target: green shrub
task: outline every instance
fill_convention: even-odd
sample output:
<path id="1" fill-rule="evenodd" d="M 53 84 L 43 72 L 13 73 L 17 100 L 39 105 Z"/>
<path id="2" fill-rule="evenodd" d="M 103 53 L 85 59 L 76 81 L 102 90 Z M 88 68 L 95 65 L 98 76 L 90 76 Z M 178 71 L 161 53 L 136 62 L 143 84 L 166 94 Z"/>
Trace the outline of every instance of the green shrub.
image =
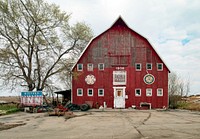
<path id="1" fill-rule="evenodd" d="M 178 103 L 181 99 L 181 96 L 177 95 L 171 95 L 173 96 L 169 96 L 169 108 L 173 109 L 177 109 L 178 107 Z"/>
<path id="2" fill-rule="evenodd" d="M 177 104 L 177 108 L 182 109 L 187 109 L 187 108 L 189 104 L 190 103 L 188 103 L 184 101 L 178 101 Z"/>

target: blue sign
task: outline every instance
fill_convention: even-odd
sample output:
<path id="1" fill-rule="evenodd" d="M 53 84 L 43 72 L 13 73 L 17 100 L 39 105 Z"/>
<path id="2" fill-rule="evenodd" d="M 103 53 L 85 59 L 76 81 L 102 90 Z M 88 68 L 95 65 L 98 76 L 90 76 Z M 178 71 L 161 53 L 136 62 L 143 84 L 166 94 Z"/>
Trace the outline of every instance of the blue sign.
<path id="1" fill-rule="evenodd" d="M 28 91 L 26 92 L 21 92 L 21 96 L 24 97 L 39 97 L 43 96 L 42 91 Z"/>
<path id="2" fill-rule="evenodd" d="M 40 105 L 39 106 L 43 104 L 43 96 L 42 91 L 33 91 L 35 92 L 31 91 L 26 91 L 28 92 L 21 92 L 21 103 L 25 106 L 36 106 Z"/>

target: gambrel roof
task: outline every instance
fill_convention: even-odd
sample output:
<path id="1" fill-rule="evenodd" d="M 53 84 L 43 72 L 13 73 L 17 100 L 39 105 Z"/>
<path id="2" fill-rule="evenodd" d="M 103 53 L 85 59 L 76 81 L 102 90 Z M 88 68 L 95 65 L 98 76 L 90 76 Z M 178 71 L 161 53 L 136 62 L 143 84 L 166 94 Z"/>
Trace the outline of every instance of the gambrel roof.
<path id="1" fill-rule="evenodd" d="M 153 46 L 148 39 L 141 35 L 137 32 L 130 28 L 125 22 L 121 16 L 119 16 L 117 20 L 111 25 L 112 26 L 100 34 L 93 38 L 92 38 L 83 51 L 77 61 L 72 68 L 72 71 L 76 65 L 79 61 L 82 56 L 85 52 L 91 43 L 95 40 L 100 36 L 102 35 L 110 29 L 117 26 L 122 26 L 129 29 L 133 32 L 137 34 L 141 37 L 145 39 L 150 45 L 152 48 L 156 53 L 163 63 L 167 68 L 170 73 L 170 71 L 168 67 L 164 61 L 156 50 Z"/>

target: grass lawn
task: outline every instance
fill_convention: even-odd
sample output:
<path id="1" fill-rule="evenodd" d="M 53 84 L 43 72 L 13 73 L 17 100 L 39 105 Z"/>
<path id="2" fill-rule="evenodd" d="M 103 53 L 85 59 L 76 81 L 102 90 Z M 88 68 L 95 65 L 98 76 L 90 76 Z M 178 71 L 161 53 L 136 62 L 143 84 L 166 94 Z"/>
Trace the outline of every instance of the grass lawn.
<path id="1" fill-rule="evenodd" d="M 17 108 L 17 104 L 0 104 L 0 115 L 8 114 L 12 113 L 17 112 L 21 109 Z"/>
<path id="2" fill-rule="evenodd" d="M 200 111 L 200 103 L 186 102 L 181 101 L 179 102 L 178 103 L 178 107 L 179 109 L 183 109 L 195 111 Z"/>

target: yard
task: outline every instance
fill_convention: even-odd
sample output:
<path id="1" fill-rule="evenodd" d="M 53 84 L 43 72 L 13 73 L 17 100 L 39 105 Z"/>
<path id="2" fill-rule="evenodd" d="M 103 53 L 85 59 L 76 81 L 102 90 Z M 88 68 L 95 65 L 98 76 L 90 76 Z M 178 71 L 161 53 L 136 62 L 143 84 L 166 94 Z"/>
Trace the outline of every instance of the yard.
<path id="1" fill-rule="evenodd" d="M 0 131 L 0 138 L 9 139 L 14 138 L 27 139 L 25 138 L 36 139 L 40 138 L 47 139 L 53 138 L 66 139 L 106 139 L 111 138 L 122 139 L 137 139 L 146 138 L 150 139 L 173 138 L 181 138 L 179 139 L 187 138 L 191 138 L 195 139 L 199 138 L 200 134 L 200 113 L 180 110 L 163 111 L 149 110 L 131 110 L 109 109 L 111 110 L 102 111 L 92 110 L 85 112 L 73 112 L 78 117 L 67 119 L 63 116 L 60 117 L 56 116 L 49 117 L 44 113 L 27 113 L 21 112 L 9 115 L 5 115 L 0 117 L 0 126 L 11 125 L 17 125 L 9 129 Z"/>

